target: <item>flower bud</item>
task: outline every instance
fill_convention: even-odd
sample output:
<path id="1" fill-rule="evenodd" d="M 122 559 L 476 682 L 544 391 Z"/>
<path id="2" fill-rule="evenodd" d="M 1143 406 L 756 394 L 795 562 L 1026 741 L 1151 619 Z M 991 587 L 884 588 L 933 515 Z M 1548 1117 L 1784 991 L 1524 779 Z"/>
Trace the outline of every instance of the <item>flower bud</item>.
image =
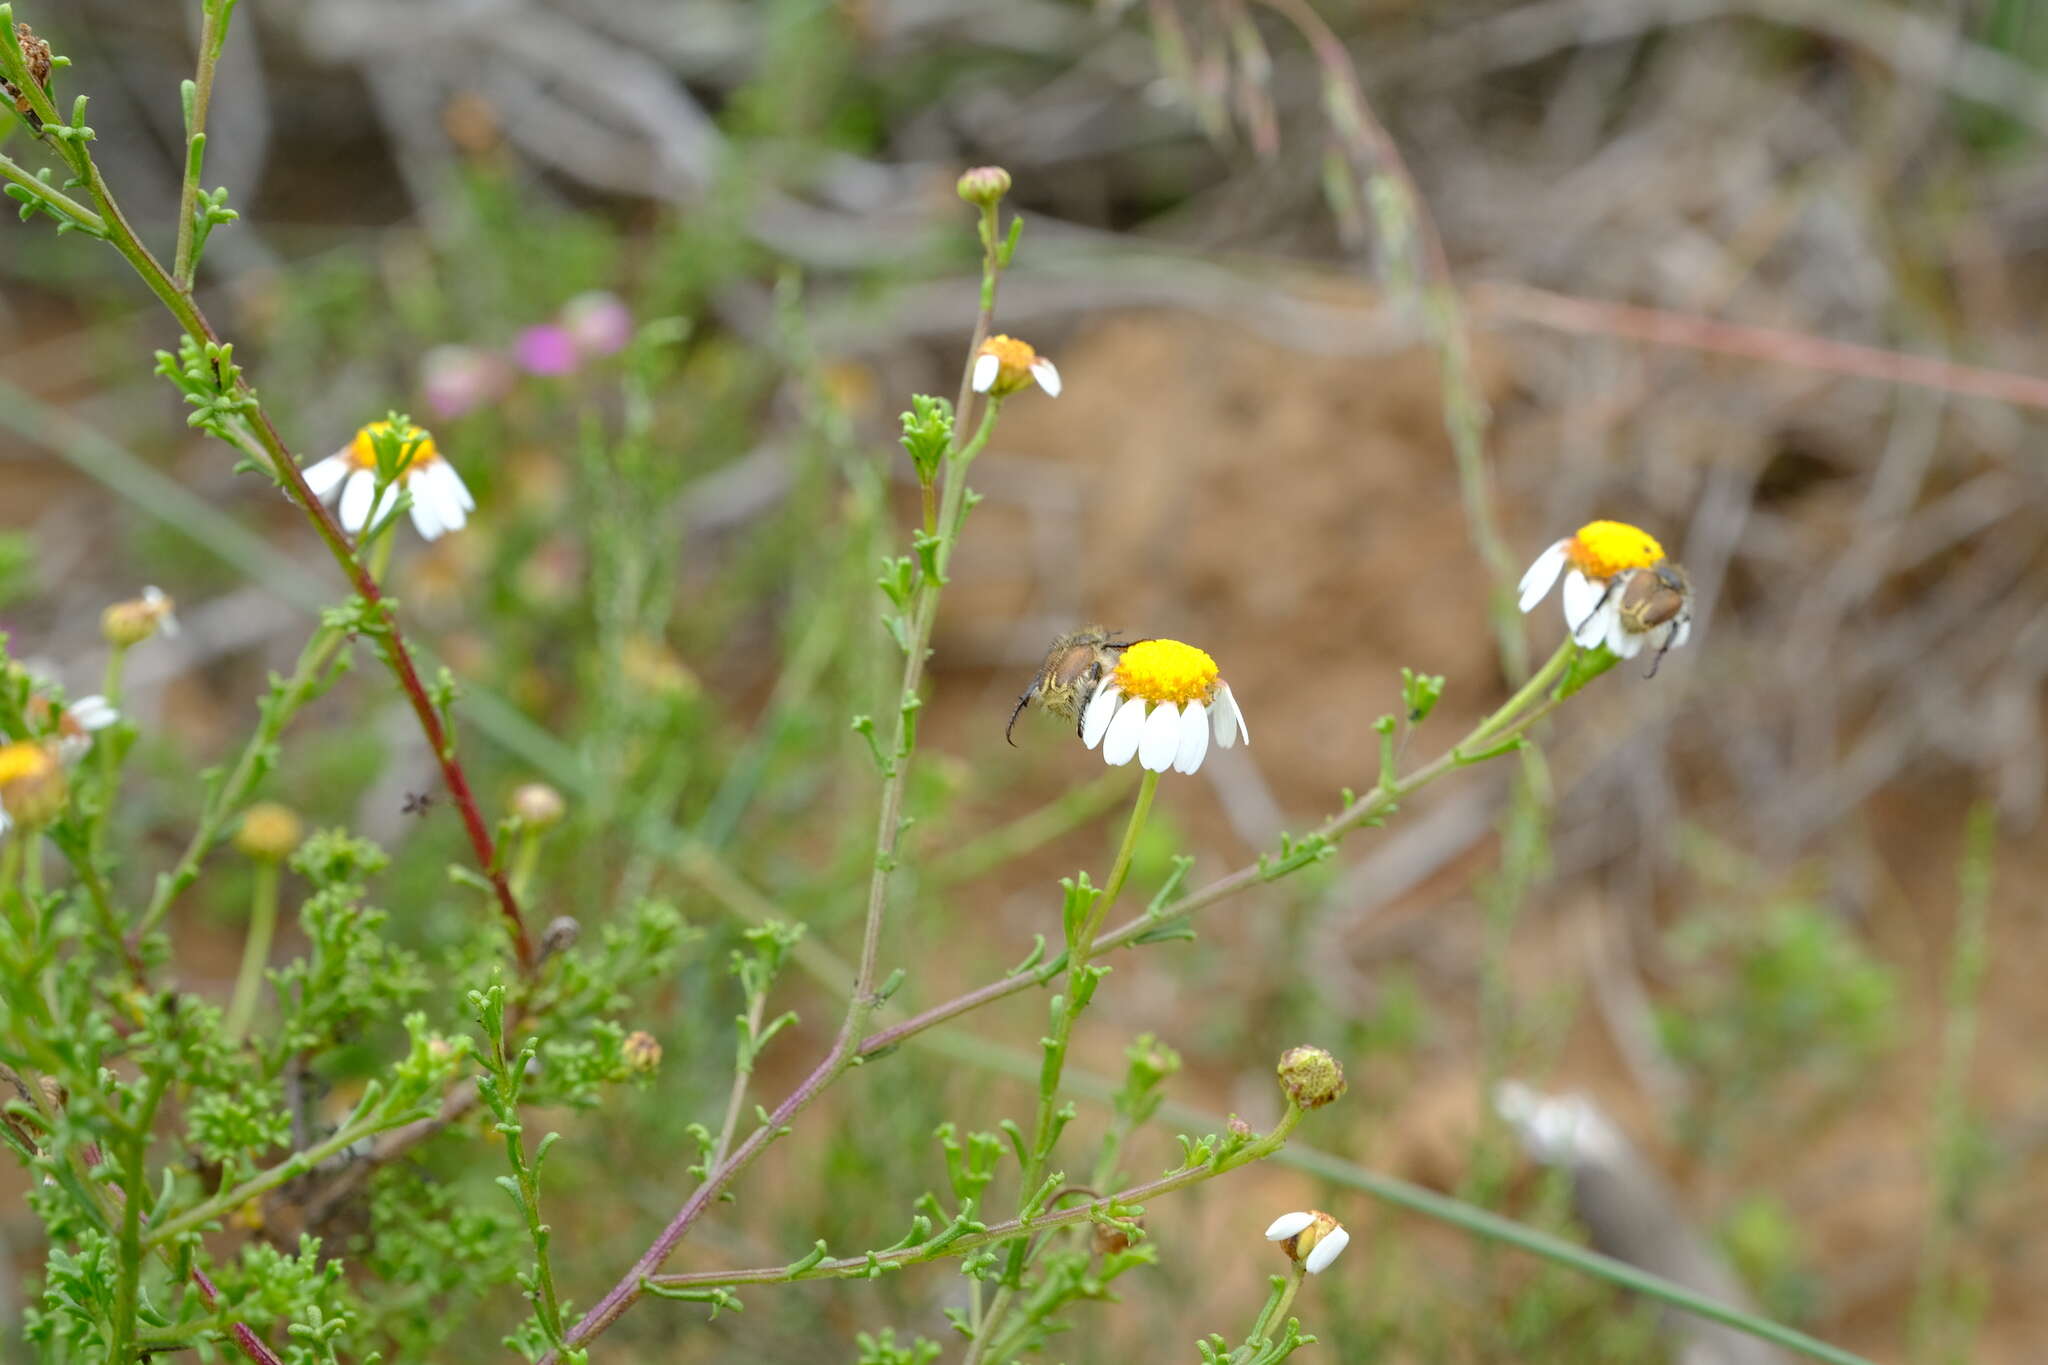
<path id="1" fill-rule="evenodd" d="M 1300 1109 L 1309 1110 L 1322 1107 L 1342 1097 L 1347 1087 L 1341 1066 L 1328 1051 L 1312 1046 L 1300 1046 L 1288 1050 L 1279 1061 L 1277 1073 L 1282 1089 Z"/>
<path id="2" fill-rule="evenodd" d="M 956 184 L 956 190 L 961 200 L 986 208 L 993 208 L 1012 188 L 1012 177 L 1008 171 L 998 166 L 984 166 L 970 169 L 961 175 Z"/>
<path id="3" fill-rule="evenodd" d="M 637 1030 L 626 1036 L 621 1045 L 621 1054 L 626 1064 L 633 1072 L 643 1075 L 651 1074 L 659 1065 L 662 1057 L 662 1048 L 652 1035 L 644 1031 Z"/>
<path id="4" fill-rule="evenodd" d="M 237 849 L 246 856 L 257 861 L 280 862 L 294 852 L 303 838 L 303 824 L 292 810 L 275 802 L 260 802 L 251 806 L 245 811 L 234 840 Z"/>
<path id="5" fill-rule="evenodd" d="M 1317 1274 L 1328 1267 L 1348 1244 L 1350 1234 L 1331 1216 L 1317 1209 L 1285 1214 L 1271 1224 L 1264 1234 L 1269 1241 L 1280 1243 L 1284 1252 L 1310 1274 Z"/>
<path id="6" fill-rule="evenodd" d="M 528 827 L 539 830 L 549 828 L 560 822 L 566 812 L 566 803 L 559 791 L 547 783 L 533 782 L 520 785 L 512 794 L 511 805 L 514 815 Z"/>
<path id="7" fill-rule="evenodd" d="M 66 777 L 55 745 L 29 741 L 21 741 L 0 746 L 0 829 L 9 821 L 31 828 L 37 828 L 47 824 L 62 813 L 68 794 Z"/>

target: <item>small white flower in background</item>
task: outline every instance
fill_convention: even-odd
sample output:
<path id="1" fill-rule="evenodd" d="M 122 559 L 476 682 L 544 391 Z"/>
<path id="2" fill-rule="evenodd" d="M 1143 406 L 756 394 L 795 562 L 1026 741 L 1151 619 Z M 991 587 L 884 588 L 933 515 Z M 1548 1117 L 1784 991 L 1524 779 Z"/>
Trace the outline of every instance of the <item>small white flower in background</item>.
<path id="1" fill-rule="evenodd" d="M 1302 1265 L 1308 1274 L 1319 1274 L 1333 1262 L 1348 1244 L 1350 1234 L 1331 1216 L 1317 1209 L 1284 1214 L 1272 1223 L 1265 1232 L 1266 1239 L 1281 1244 L 1288 1257 Z"/>
<path id="2" fill-rule="evenodd" d="M 1028 343 L 1005 335 L 997 335 L 984 342 L 977 352 L 971 377 L 974 391 L 1004 398 L 1034 382 L 1050 396 L 1058 397 L 1063 386 L 1060 376 L 1051 359 L 1038 355 Z"/>
<path id="3" fill-rule="evenodd" d="M 1514 1130 L 1532 1159 L 1550 1165 L 1577 1165 L 1600 1164 L 1614 1160 L 1626 1150 L 1626 1141 L 1610 1120 L 1583 1094 L 1546 1095 L 1519 1081 L 1510 1079 L 1496 1085 L 1492 1093 L 1493 1107 L 1507 1125 Z"/>
<path id="4" fill-rule="evenodd" d="M 1575 642 L 1587 650 L 1605 645 L 1616 657 L 1633 658 L 1647 645 L 1660 652 L 1687 642 L 1691 621 L 1689 584 L 1682 569 L 1666 557 L 1663 547 L 1648 533 L 1628 523 L 1603 520 L 1588 523 L 1543 551 L 1525 573 L 1519 584 L 1519 608 L 1525 613 L 1534 608 L 1563 576 L 1562 600 L 1565 620 Z"/>
<path id="5" fill-rule="evenodd" d="M 411 518 L 420 535 L 431 542 L 445 532 L 461 529 L 475 504 L 466 486 L 450 462 L 440 454 L 430 433 L 412 424 L 399 432 L 390 421 L 378 421 L 361 428 L 346 447 L 305 469 L 305 477 L 314 494 L 324 500 L 340 490 L 338 513 L 343 528 L 352 535 L 375 523 L 385 506 L 374 506 L 377 474 L 376 440 L 394 433 L 402 443 L 402 465 L 386 495 L 390 499 L 401 486 L 412 494 Z"/>
<path id="6" fill-rule="evenodd" d="M 154 585 L 147 585 L 143 590 L 141 599 L 147 612 L 154 617 L 159 631 L 165 638 L 175 638 L 179 633 L 180 627 L 174 611 L 174 603 L 170 596 Z"/>
<path id="7" fill-rule="evenodd" d="M 1135 757 L 1149 771 L 1194 773 L 1200 767 L 1212 738 L 1223 749 L 1249 738 L 1244 719 L 1214 660 L 1204 651 L 1178 641 L 1147 638 L 1124 648 L 1113 671 L 1100 683 L 1082 715 L 1081 736 L 1086 747 L 1101 745 L 1105 762 L 1120 767 Z"/>

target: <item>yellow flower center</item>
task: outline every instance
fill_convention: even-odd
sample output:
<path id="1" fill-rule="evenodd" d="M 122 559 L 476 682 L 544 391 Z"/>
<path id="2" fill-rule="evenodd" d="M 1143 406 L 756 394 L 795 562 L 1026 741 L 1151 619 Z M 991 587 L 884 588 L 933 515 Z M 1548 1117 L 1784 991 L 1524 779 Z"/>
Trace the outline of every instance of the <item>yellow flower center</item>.
<path id="1" fill-rule="evenodd" d="M 410 424 L 403 432 L 398 432 L 402 463 L 399 475 L 400 482 L 439 457 L 434 440 L 426 430 Z M 349 447 L 350 458 L 357 467 L 368 470 L 376 470 L 376 439 L 397 431 L 392 422 L 379 420 L 359 429 Z"/>
<path id="2" fill-rule="evenodd" d="M 991 391 L 998 394 L 1007 394 L 1022 388 L 1033 380 L 1030 367 L 1039 359 L 1035 350 L 1029 343 L 1004 335 L 996 335 L 985 341 L 980 349 L 981 354 L 996 356 L 999 366 L 998 377 Z"/>
<path id="3" fill-rule="evenodd" d="M 1571 564 L 1589 579 L 1606 580 L 1628 569 L 1649 567 L 1665 558 L 1663 547 L 1648 533 L 1630 524 L 1601 519 L 1582 526 L 1567 544 L 1566 555 Z"/>
<path id="4" fill-rule="evenodd" d="M 1170 702 L 1181 705 L 1194 700 L 1207 701 L 1214 693 L 1219 680 L 1218 666 L 1206 652 L 1175 640 L 1149 639 L 1134 643 L 1123 651 L 1113 677 L 1120 692 L 1158 704 Z"/>
<path id="5" fill-rule="evenodd" d="M 22 741 L 0 746 L 0 788 L 22 781 L 38 779 L 46 775 L 56 767 L 56 761 L 43 745 L 34 742 Z"/>

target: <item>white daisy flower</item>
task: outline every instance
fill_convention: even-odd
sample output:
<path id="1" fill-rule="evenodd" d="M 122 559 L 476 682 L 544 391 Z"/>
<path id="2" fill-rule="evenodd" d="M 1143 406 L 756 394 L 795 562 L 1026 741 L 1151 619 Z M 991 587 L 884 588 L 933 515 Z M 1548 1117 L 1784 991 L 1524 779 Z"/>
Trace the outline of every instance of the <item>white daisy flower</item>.
<path id="1" fill-rule="evenodd" d="M 131 648 L 158 634 L 170 639 L 179 633 L 179 624 L 175 615 L 173 598 L 152 584 L 144 588 L 140 597 L 112 604 L 101 615 L 102 636 L 119 650 Z"/>
<path id="2" fill-rule="evenodd" d="M 1627 1149 L 1623 1135 L 1592 1101 L 1582 1094 L 1546 1095 L 1519 1081 L 1510 1079 L 1496 1084 L 1492 1096 L 1494 1108 L 1506 1124 L 1514 1130 L 1533 1160 L 1551 1165 L 1601 1164 L 1613 1160 Z"/>
<path id="3" fill-rule="evenodd" d="M 1200 767 L 1211 740 L 1224 749 L 1249 738 L 1244 718 L 1211 656 L 1199 649 L 1174 640 L 1148 638 L 1124 647 L 1114 670 L 1097 686 L 1082 715 L 1081 738 L 1090 750 L 1100 744 L 1106 763 L 1119 767 L 1135 757 L 1149 771 L 1194 773 Z"/>
<path id="4" fill-rule="evenodd" d="M 974 391 L 1000 397 L 1016 392 L 1034 382 L 1050 396 L 1058 397 L 1062 388 L 1061 376 L 1051 360 L 1038 354 L 1028 343 L 1005 335 L 997 335 L 984 342 L 977 352 L 971 377 Z"/>
<path id="5" fill-rule="evenodd" d="M 1319 1274 L 1332 1263 L 1348 1244 L 1350 1234 L 1331 1216 L 1317 1209 L 1288 1213 L 1275 1220 L 1264 1233 L 1267 1240 L 1280 1243 L 1290 1259 L 1300 1263 L 1308 1274 Z"/>
<path id="6" fill-rule="evenodd" d="M 304 469 L 305 477 L 314 494 L 324 500 L 340 490 L 338 512 L 342 527 L 352 535 L 377 522 L 400 486 L 411 492 L 411 518 L 420 535 L 431 542 L 445 532 L 462 529 L 475 505 L 471 494 L 450 462 L 440 454 L 430 433 L 414 425 L 398 435 L 406 444 L 404 462 L 383 503 L 372 505 L 376 495 L 376 439 L 394 430 L 393 423 L 378 420 L 360 429 L 346 447 Z"/>
<path id="7" fill-rule="evenodd" d="M 1589 650 L 1608 640 L 1615 621 L 1618 581 L 1627 571 L 1650 567 L 1664 560 L 1663 547 L 1645 531 L 1625 523 L 1604 520 L 1585 524 L 1573 536 L 1557 541 L 1540 554 L 1525 573 L 1518 587 L 1520 611 L 1526 613 L 1545 597 L 1562 573 L 1564 579 L 1562 598 L 1566 621 L 1575 643 Z"/>

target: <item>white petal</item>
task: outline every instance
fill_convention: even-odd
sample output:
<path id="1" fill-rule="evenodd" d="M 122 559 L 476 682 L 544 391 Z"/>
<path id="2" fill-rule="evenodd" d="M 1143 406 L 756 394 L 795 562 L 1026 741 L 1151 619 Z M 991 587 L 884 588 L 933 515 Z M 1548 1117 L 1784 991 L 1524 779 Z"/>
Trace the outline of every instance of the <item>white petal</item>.
<path id="1" fill-rule="evenodd" d="M 1227 683 L 1220 684 L 1211 714 L 1213 736 L 1218 746 L 1225 749 L 1231 748 L 1241 737 L 1248 745 L 1249 735 L 1243 716 Z"/>
<path id="2" fill-rule="evenodd" d="M 1284 1241 L 1297 1235 L 1314 1222 L 1314 1215 L 1309 1212 L 1292 1212 L 1282 1216 L 1274 1221 L 1265 1232 L 1266 1239 L 1277 1242 Z"/>
<path id="3" fill-rule="evenodd" d="M 1052 361 L 1040 356 L 1030 367 L 1030 371 L 1040 387 L 1050 396 L 1058 397 L 1062 390 L 1062 380 Z"/>
<path id="4" fill-rule="evenodd" d="M 1666 622 L 1651 629 L 1643 638 L 1646 648 L 1662 651 L 1668 647 L 1667 643 L 1674 633 L 1674 623 Z"/>
<path id="5" fill-rule="evenodd" d="M 1145 705 L 1142 699 L 1133 697 L 1124 700 L 1109 725 L 1101 748 L 1106 762 L 1113 767 L 1126 764 L 1136 755 L 1145 726 Z"/>
<path id="6" fill-rule="evenodd" d="M 356 470 L 343 486 L 339 507 L 339 517 L 344 530 L 352 534 L 359 533 L 371 519 L 371 503 L 375 488 L 375 474 L 368 470 Z"/>
<path id="7" fill-rule="evenodd" d="M 1340 1226 L 1323 1237 L 1310 1252 L 1303 1264 L 1308 1273 L 1317 1274 L 1327 1268 L 1348 1245 L 1349 1232 Z"/>
<path id="8" fill-rule="evenodd" d="M 417 532 L 424 540 L 433 541 L 445 530 L 440 518 L 440 499 L 435 495 L 427 481 L 421 478 L 416 478 L 410 482 L 412 497 L 410 516 Z"/>
<path id="9" fill-rule="evenodd" d="M 11 825 L 11 821 L 4 807 L 0 807 L 0 834 L 4 834 Z"/>
<path id="10" fill-rule="evenodd" d="M 1173 765 L 1176 771 L 1191 774 L 1198 770 L 1209 746 L 1210 720 L 1203 702 L 1193 700 L 1183 708 L 1179 742 Z"/>
<path id="11" fill-rule="evenodd" d="M 354 465 L 345 450 L 327 457 L 304 469 L 303 476 L 314 494 L 323 500 L 329 497 Z"/>
<path id="12" fill-rule="evenodd" d="M 66 716 L 81 729 L 88 732 L 94 732 L 114 724 L 119 718 L 119 713 L 103 696 L 94 694 L 79 699 L 66 708 Z"/>
<path id="13" fill-rule="evenodd" d="M 978 393 L 987 393 L 993 386 L 1000 372 L 1000 361 L 996 355 L 986 352 L 977 356 L 972 373 L 972 389 Z"/>
<path id="14" fill-rule="evenodd" d="M 1106 679 L 1099 686 L 1091 698 L 1083 715 L 1082 736 L 1086 748 L 1093 749 L 1100 743 L 1116 711 L 1120 696 L 1112 681 Z"/>
<path id="15" fill-rule="evenodd" d="M 1678 621 L 1671 643 L 1674 648 L 1684 646 L 1689 639 L 1692 622 L 1690 616 L 1686 616 Z"/>
<path id="16" fill-rule="evenodd" d="M 1141 738 L 1139 758 L 1142 766 L 1150 771 L 1163 772 L 1171 767 L 1178 752 L 1180 733 L 1180 715 L 1178 707 L 1169 701 L 1158 706 L 1147 716 Z"/>
<path id="17" fill-rule="evenodd" d="M 1628 631 L 1618 610 L 1609 608 L 1606 614 L 1607 625 L 1606 644 L 1617 657 L 1625 659 L 1635 657 L 1642 649 L 1645 636 Z"/>
<path id="18" fill-rule="evenodd" d="M 158 632 L 165 638 L 174 638 L 179 634 L 180 626 L 173 610 L 171 599 L 156 585 L 146 585 L 142 593 L 142 600 L 157 613 Z"/>
<path id="19" fill-rule="evenodd" d="M 458 507 L 461 513 L 465 514 L 475 509 L 475 502 L 464 481 L 452 464 L 443 459 L 431 466 L 428 472 L 433 473 L 437 483 L 444 489 L 444 495 L 449 504 Z M 444 520 L 450 521 L 450 529 L 460 529 L 467 516 L 458 516 L 451 519 L 444 513 Z"/>
<path id="20" fill-rule="evenodd" d="M 1606 585 L 1588 578 L 1574 567 L 1565 574 L 1562 593 L 1563 613 L 1568 627 L 1577 642 L 1589 648 L 1598 643 L 1600 637 L 1596 634 L 1589 636 L 1591 619 L 1600 611 L 1607 593 Z"/>
<path id="21" fill-rule="evenodd" d="M 1522 577 L 1518 589 L 1520 610 L 1525 613 L 1529 611 L 1549 593 L 1566 561 L 1567 540 L 1559 540 L 1539 555 Z"/>

